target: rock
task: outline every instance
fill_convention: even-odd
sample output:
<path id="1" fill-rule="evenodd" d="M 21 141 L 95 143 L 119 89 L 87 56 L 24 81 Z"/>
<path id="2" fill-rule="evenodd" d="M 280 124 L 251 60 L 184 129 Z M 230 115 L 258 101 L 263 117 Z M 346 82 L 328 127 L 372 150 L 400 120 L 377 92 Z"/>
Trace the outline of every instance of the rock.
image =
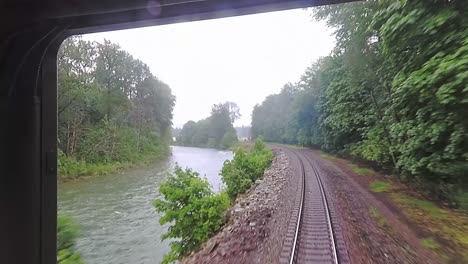
<path id="1" fill-rule="evenodd" d="M 244 209 L 239 207 L 240 208 L 235 208 L 234 211 L 235 213 L 239 213 L 244 211 Z"/>
<path id="2" fill-rule="evenodd" d="M 255 184 L 261 184 L 263 181 L 264 180 L 258 179 L 255 181 Z"/>
<path id="3" fill-rule="evenodd" d="M 231 218 L 232 214 L 232 210 L 230 209 L 229 209 L 224 213 L 224 217 L 225 221 L 227 221 Z"/>
<path id="4" fill-rule="evenodd" d="M 218 245 L 218 243 L 216 242 L 211 243 L 210 245 L 208 245 L 207 249 L 210 254 Z"/>
<path id="5" fill-rule="evenodd" d="M 256 223 L 255 222 L 251 222 L 250 221 L 249 226 L 256 226 Z"/>

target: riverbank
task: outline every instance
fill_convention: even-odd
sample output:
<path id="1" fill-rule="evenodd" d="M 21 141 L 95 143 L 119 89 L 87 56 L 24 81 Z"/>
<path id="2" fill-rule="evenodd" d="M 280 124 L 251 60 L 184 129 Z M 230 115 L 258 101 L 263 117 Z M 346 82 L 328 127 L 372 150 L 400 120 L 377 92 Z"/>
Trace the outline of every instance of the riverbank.
<path id="1" fill-rule="evenodd" d="M 199 249 L 184 259 L 181 263 L 275 263 L 271 261 L 277 259 L 281 251 L 282 241 L 290 214 L 292 200 L 284 194 L 290 193 L 295 186 L 289 180 L 289 166 L 287 157 L 280 151 L 275 151 L 275 157 L 270 166 L 265 172 L 263 178 L 256 181 L 247 192 L 238 196 L 230 209 L 225 213 L 226 221 L 220 232 L 210 239 Z"/>
<path id="2" fill-rule="evenodd" d="M 72 217 L 81 229 L 76 241 L 76 249 L 86 264 L 143 263 L 160 263 L 164 255 L 170 251 L 170 241 L 162 241 L 161 236 L 167 232 L 168 225 L 159 225 L 159 220 L 162 215 L 156 212 L 152 204 L 155 199 L 163 196 L 158 191 L 158 186 L 167 179 L 168 173 L 172 173 L 176 163 L 183 168 L 191 168 L 207 179 L 214 192 L 218 192 L 221 181 L 219 174 L 225 160 L 231 160 L 233 156 L 232 152 L 219 150 L 171 146 L 172 154 L 166 159 L 143 166 L 122 170 L 117 173 L 59 183 L 58 189 L 58 205 L 59 211 Z"/>
<path id="3" fill-rule="evenodd" d="M 119 172 L 128 169 L 136 167 L 145 166 L 164 159 L 171 155 L 171 146 L 167 146 L 159 149 L 158 152 L 152 152 L 135 156 L 130 160 L 120 162 L 116 161 L 93 163 L 78 160 L 73 157 L 68 157 L 62 154 L 58 158 L 58 180 L 61 182 L 72 181 L 80 179 L 85 179 L 94 176 L 105 175 Z"/>

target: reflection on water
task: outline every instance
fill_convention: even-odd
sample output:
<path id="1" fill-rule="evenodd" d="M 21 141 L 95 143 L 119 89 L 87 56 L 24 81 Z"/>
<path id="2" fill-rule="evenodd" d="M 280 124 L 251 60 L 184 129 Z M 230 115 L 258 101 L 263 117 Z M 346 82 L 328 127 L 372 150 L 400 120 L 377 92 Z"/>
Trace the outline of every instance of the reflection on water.
<path id="1" fill-rule="evenodd" d="M 169 241 L 160 241 L 160 236 L 166 232 L 166 228 L 159 225 L 159 215 L 152 206 L 152 201 L 160 196 L 157 191 L 158 185 L 166 176 L 168 171 L 173 169 L 175 162 L 184 168 L 189 167 L 206 177 L 214 190 L 218 191 L 221 185 L 221 181 L 218 174 L 224 161 L 233 157 L 231 152 L 216 150 L 174 146 L 170 159 L 141 169 L 133 169 L 119 174 L 93 177 L 82 181 L 59 184 L 59 211 L 71 215 L 81 228 L 80 236 L 77 242 L 77 249 L 87 264 L 118 264 L 159 263 L 162 259 L 163 255 L 169 251 Z"/>

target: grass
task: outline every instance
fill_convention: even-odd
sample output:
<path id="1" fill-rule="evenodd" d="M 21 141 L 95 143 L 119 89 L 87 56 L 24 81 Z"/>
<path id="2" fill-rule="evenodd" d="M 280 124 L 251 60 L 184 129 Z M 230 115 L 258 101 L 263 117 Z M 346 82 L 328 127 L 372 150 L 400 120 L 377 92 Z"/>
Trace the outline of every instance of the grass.
<path id="1" fill-rule="evenodd" d="M 369 187 L 371 191 L 377 193 L 386 192 L 390 190 L 391 188 L 391 184 L 386 182 L 380 181 L 375 181 L 371 183 Z"/>
<path id="2" fill-rule="evenodd" d="M 413 198 L 405 197 L 407 198 L 400 198 L 399 201 L 404 204 L 415 207 L 428 213 L 432 216 L 436 218 L 441 219 L 445 218 L 445 216 L 444 212 L 440 209 L 433 203 L 429 201 Z"/>
<path id="3" fill-rule="evenodd" d="M 321 152 L 320 157 L 331 160 L 335 160 L 338 158 L 334 156 L 326 153 L 322 153 Z"/>
<path id="4" fill-rule="evenodd" d="M 420 240 L 422 241 L 421 242 L 421 245 L 426 248 L 434 250 L 440 248 L 440 245 L 431 237 Z"/>
<path id="5" fill-rule="evenodd" d="M 351 166 L 352 171 L 358 174 L 362 175 L 366 175 L 373 174 L 376 172 L 371 169 L 365 168 L 363 168 L 358 166 L 354 164 L 349 165 Z"/>
<path id="6" fill-rule="evenodd" d="M 387 220 L 383 217 L 377 209 L 378 208 L 372 207 L 369 208 L 369 213 L 374 220 L 382 227 L 387 228 L 389 227 Z"/>
<path id="7" fill-rule="evenodd" d="M 167 156 L 170 153 L 167 151 L 157 153 L 148 153 L 135 155 L 132 160 L 120 162 L 119 161 L 115 161 L 104 163 L 105 162 L 92 163 L 78 160 L 72 157 L 67 157 L 61 154 L 58 158 L 58 177 L 60 181 L 75 180 L 81 177 L 104 175 L 110 174 L 136 166 L 148 165 Z"/>
<path id="8" fill-rule="evenodd" d="M 401 209 L 404 214 L 415 223 L 427 232 L 433 234 L 434 239 L 431 237 L 420 240 L 422 246 L 433 250 L 447 262 L 468 263 L 468 215 L 440 208 L 435 204 L 429 201 L 418 199 L 399 193 L 393 193 L 389 196 Z M 444 243 L 439 245 L 434 238 L 438 241 L 443 241 Z"/>

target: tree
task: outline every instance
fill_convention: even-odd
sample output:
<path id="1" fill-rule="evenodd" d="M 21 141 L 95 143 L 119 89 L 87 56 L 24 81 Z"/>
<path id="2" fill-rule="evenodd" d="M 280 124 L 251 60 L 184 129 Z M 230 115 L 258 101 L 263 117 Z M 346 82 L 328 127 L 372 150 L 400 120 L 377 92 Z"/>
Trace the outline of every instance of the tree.
<path id="1" fill-rule="evenodd" d="M 132 56 L 118 46 L 106 40 L 102 43 L 85 41 L 80 37 L 73 37 L 66 40 L 59 51 L 58 62 L 58 84 L 59 88 L 58 105 L 58 140 L 61 153 L 60 158 L 69 160 L 58 164 L 71 167 L 60 172 L 72 173 L 72 168 L 79 168 L 91 163 L 95 164 L 128 162 L 132 163 L 158 157 L 169 152 L 170 128 L 172 124 L 172 115 L 175 99 L 169 86 L 152 74 L 148 66 L 139 60 L 135 60 Z"/>
<path id="2" fill-rule="evenodd" d="M 375 162 L 383 167 L 391 169 L 406 179 L 422 182 L 437 196 L 452 200 L 460 190 L 468 188 L 468 183 L 464 175 L 468 175 L 468 122 L 465 116 L 468 102 L 468 66 L 467 21 L 468 7 L 461 1 L 430 0 L 402 1 L 370 0 L 357 3 L 321 7 L 313 10 L 314 18 L 326 21 L 329 26 L 335 28 L 336 46 L 332 53 L 308 68 L 298 83 L 292 85 L 296 91 L 291 96 L 292 100 L 288 101 L 287 92 L 268 96 L 262 104 L 255 107 L 252 114 L 252 130 L 255 136 L 262 135 L 269 141 L 315 145 L 330 151 L 355 155 Z"/>
<path id="3" fill-rule="evenodd" d="M 233 126 L 233 122 L 240 117 L 238 105 L 232 102 L 228 102 L 224 103 L 216 104 L 212 107 L 211 115 L 207 118 L 199 121 L 195 123 L 194 121 L 188 121 L 183 127 L 178 140 L 182 145 L 227 149 L 237 142 L 237 134 Z"/>

